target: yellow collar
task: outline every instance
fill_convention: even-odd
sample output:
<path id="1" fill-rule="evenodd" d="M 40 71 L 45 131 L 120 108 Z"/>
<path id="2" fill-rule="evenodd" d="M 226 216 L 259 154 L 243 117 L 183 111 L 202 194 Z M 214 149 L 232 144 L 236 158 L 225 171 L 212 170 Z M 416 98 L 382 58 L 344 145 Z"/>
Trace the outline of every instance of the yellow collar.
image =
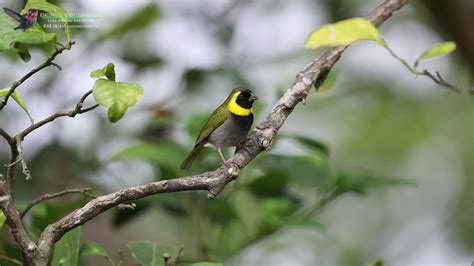
<path id="1" fill-rule="evenodd" d="M 247 116 L 251 114 L 252 113 L 252 109 L 250 108 L 244 108 L 239 105 L 238 105 L 236 101 L 239 94 L 240 93 L 235 93 L 231 98 L 226 107 L 227 107 L 228 111 L 236 115 L 241 116 Z"/>

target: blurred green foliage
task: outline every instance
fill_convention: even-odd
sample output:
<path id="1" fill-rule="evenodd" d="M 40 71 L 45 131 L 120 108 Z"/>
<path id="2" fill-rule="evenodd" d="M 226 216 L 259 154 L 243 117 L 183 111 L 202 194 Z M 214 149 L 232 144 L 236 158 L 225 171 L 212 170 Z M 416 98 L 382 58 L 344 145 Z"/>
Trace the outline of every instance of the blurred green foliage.
<path id="1" fill-rule="evenodd" d="M 288 228 L 310 228 L 319 232 L 327 225 L 314 217 L 328 204 L 348 194 L 364 195 L 372 189 L 396 186 L 412 186 L 418 183 L 410 179 L 385 177 L 400 167 L 425 140 L 431 137 L 449 138 L 462 153 L 466 179 L 457 207 L 450 212 L 454 234 L 466 250 L 474 248 L 474 227 L 472 202 L 473 174 L 472 100 L 455 98 L 436 92 L 431 96 L 417 98 L 396 91 L 403 85 L 389 83 L 376 77 L 351 76 L 347 71 L 331 72 L 322 87 L 321 92 L 338 87 L 316 99 L 311 95 L 301 117 L 305 119 L 301 128 L 286 126 L 288 130 L 279 135 L 279 141 L 289 141 L 303 149 L 297 153 L 270 152 L 260 155 L 245 168 L 238 179 L 227 187 L 217 200 L 207 201 L 201 193 L 162 194 L 135 201 L 137 207 L 132 211 L 113 209 L 110 214 L 114 231 L 118 234 L 150 213 L 158 212 L 166 217 L 168 224 L 161 220 L 155 220 L 151 238 L 162 237 L 163 232 L 174 236 L 172 244 L 136 239 L 134 235 L 124 235 L 128 242 L 126 254 L 142 265 L 164 265 L 163 254 L 168 253 L 173 262 L 178 256 L 182 265 L 216 266 L 221 265 L 207 262 L 188 264 L 198 261 L 224 262 L 249 247 Z M 190 172 L 179 171 L 178 165 L 192 146 L 192 142 L 209 114 L 187 114 L 185 125 L 181 125 L 180 107 L 155 104 L 150 110 L 138 109 L 156 116 L 148 122 L 147 131 L 122 134 L 120 126 L 108 128 L 102 124 L 92 145 L 79 152 L 66 144 L 55 141 L 42 147 L 28 160 L 35 177 L 29 184 L 18 177 L 17 206 L 20 208 L 37 195 L 74 186 L 93 185 L 102 193 L 111 189 L 93 177 L 116 162 L 143 161 L 153 169 L 153 180 L 162 180 L 212 170 L 219 164 L 219 158 L 214 151 L 206 150 L 199 156 Z M 122 60 L 134 66 L 136 74 L 150 69 L 154 71 L 168 64 L 161 56 L 145 50 L 145 45 L 130 49 L 128 43 L 134 40 L 123 36 L 142 33 L 162 17 L 162 9 L 155 3 L 145 5 L 136 12 L 112 25 L 90 41 L 90 50 L 99 42 L 119 42 L 116 54 Z M 184 69 L 180 81 L 185 100 L 191 103 L 200 95 L 207 92 L 212 98 L 214 91 L 205 89 L 218 77 L 233 83 L 254 88 L 256 82 L 244 74 L 245 67 L 225 62 L 212 68 L 195 66 Z M 88 242 L 81 244 L 80 228 L 70 232 L 56 245 L 52 265 L 88 265 L 90 257 L 115 257 L 116 249 L 110 250 L 111 236 L 102 243 Z M 75 195 L 74 200 L 42 203 L 32 209 L 25 222 L 35 240 L 44 227 L 86 203 L 87 199 Z M 12 41 L 3 49 L 18 53 L 24 61 L 30 60 L 29 46 L 53 42 L 56 37 L 54 33 L 44 33 L 41 28 L 24 33 L 6 33 L 6 24 L 11 28 L 12 21 L 0 16 L 4 31 Z M 312 127 L 325 110 L 330 114 L 326 118 L 344 134 L 334 152 L 334 145 L 312 136 Z M 361 265 L 374 260 L 365 257 L 363 243 L 357 243 L 357 247 L 343 249 L 336 261 L 349 265 Z M 353 16 L 355 1 L 323 1 L 334 21 Z M 125 138 L 126 145 L 111 156 L 99 159 L 95 149 L 112 134 L 118 138 Z M 115 65 L 109 64 L 103 68 L 93 71 L 90 76 L 115 84 Z M 21 256 L 11 240 L 0 244 L 0 253 L 20 260 Z M 228 46 L 235 32 L 226 20 L 221 36 Z M 266 104 L 260 103 L 255 109 L 257 118 L 270 108 L 272 101 L 268 100 Z M 119 108 L 108 119 L 114 121 L 123 115 L 124 110 Z M 372 170 L 346 169 L 347 164 L 357 164 Z M 8 230 L 2 229 L 3 220 L 0 213 L 0 228 L 5 236 Z M 434 55 L 442 55 L 446 49 L 442 47 Z M 107 86 L 107 92 L 115 92 L 113 86 Z M 370 265 L 386 265 L 382 260 Z M 373 236 L 367 236 L 366 242 L 373 240 Z M 355 106 L 348 99 L 359 101 Z M 2 161 L 8 160 L 2 152 Z M 128 145 L 130 138 L 136 141 Z M 131 98 L 138 99 L 136 92 Z M 185 251 L 179 256 L 182 246 Z"/>

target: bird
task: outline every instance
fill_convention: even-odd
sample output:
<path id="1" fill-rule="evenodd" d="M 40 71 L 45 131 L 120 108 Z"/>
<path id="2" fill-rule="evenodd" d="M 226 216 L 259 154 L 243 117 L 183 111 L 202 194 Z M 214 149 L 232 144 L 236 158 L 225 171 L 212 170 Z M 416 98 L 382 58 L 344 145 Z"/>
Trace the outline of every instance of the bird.
<path id="1" fill-rule="evenodd" d="M 223 103 L 215 109 L 201 130 L 196 140 L 194 147 L 187 157 L 180 166 L 180 170 L 188 170 L 194 160 L 204 147 L 216 149 L 220 156 L 224 164 L 226 160 L 222 152 L 223 148 L 234 146 L 238 146 L 246 137 L 252 125 L 254 118 L 252 110 L 252 104 L 259 98 L 250 89 L 242 87 L 236 87 L 232 91 Z"/>
<path id="2" fill-rule="evenodd" d="M 33 27 L 37 20 L 38 14 L 38 10 L 36 9 L 29 9 L 26 15 L 24 16 L 23 16 L 16 12 L 8 8 L 3 7 L 4 11 L 7 15 L 8 15 L 15 20 L 20 23 L 14 30 L 21 29 L 25 31 Z"/>

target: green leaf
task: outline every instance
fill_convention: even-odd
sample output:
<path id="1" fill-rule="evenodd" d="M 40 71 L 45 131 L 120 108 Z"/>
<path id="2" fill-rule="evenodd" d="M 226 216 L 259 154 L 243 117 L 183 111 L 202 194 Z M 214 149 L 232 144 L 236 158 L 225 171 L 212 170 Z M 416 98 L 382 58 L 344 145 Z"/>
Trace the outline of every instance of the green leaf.
<path id="1" fill-rule="evenodd" d="M 143 94 L 143 90 L 142 86 L 136 83 L 117 82 L 100 78 L 96 81 L 93 86 L 93 95 L 96 101 L 102 106 L 109 107 L 108 114 L 109 121 L 115 122 L 122 118 L 128 108 L 134 106 Z"/>
<path id="2" fill-rule="evenodd" d="M 31 60 L 31 56 L 29 52 L 28 48 L 25 44 L 17 42 L 13 42 L 10 48 L 13 51 L 17 52 L 20 57 L 24 62 L 28 62 Z"/>
<path id="3" fill-rule="evenodd" d="M 162 245 L 158 245 L 150 241 L 133 241 L 126 244 L 131 253 L 134 259 L 143 266 L 160 266 L 164 265 L 163 254 L 168 253 L 171 257 L 171 259 L 175 259 L 178 254 L 179 250 L 178 248 L 167 246 Z"/>
<path id="4" fill-rule="evenodd" d="M 334 188 L 338 189 L 341 193 L 350 192 L 361 194 L 367 193 L 367 190 L 373 188 L 391 186 L 396 186 L 415 185 L 414 181 L 408 179 L 396 178 L 389 178 L 375 177 L 369 174 L 357 173 L 350 173 L 346 174 L 342 174 L 332 179 L 328 183 L 328 190 L 332 190 Z"/>
<path id="5" fill-rule="evenodd" d="M 11 95 L 11 96 L 20 107 L 25 111 L 29 118 L 32 124 L 34 123 L 34 120 L 29 112 L 27 108 L 27 106 L 23 98 L 17 89 Z M 10 89 L 11 88 L 5 88 L 0 90 L 0 97 L 5 97 L 8 93 Z"/>
<path id="6" fill-rule="evenodd" d="M 28 10 L 32 8 L 44 11 L 50 14 L 51 18 L 51 19 L 55 19 L 60 20 L 63 25 L 63 27 L 68 43 L 71 39 L 70 30 L 68 20 L 68 15 L 66 11 L 62 8 L 56 5 L 49 3 L 45 0 L 28 0 L 26 5 L 22 11 L 22 13 L 26 13 Z"/>
<path id="7" fill-rule="evenodd" d="M 31 57 L 28 51 L 27 46 L 39 45 L 56 41 L 56 33 L 45 33 L 41 26 L 39 24 L 35 24 L 32 28 L 24 32 L 20 30 L 14 30 L 15 27 L 18 26 L 18 22 L 17 22 L 4 13 L 0 13 L 0 51 L 10 50 L 18 53 L 24 62 L 29 61 Z"/>
<path id="8" fill-rule="evenodd" d="M 453 42 L 443 42 L 434 45 L 429 49 L 424 52 L 420 57 L 419 60 L 442 56 L 446 54 L 450 53 L 456 49 L 456 44 Z"/>
<path id="9" fill-rule="evenodd" d="M 281 196 L 284 192 L 288 182 L 289 177 L 281 172 L 269 172 L 264 175 L 256 178 L 251 181 L 247 186 L 255 195 L 260 197 L 265 196 Z"/>
<path id="10" fill-rule="evenodd" d="M 56 266 L 56 265 L 69 266 L 74 266 L 78 265 L 79 251 L 80 227 L 77 227 L 69 232 L 65 235 L 55 244 L 53 254 L 51 265 Z"/>
<path id="11" fill-rule="evenodd" d="M 114 26 L 99 38 L 100 41 L 110 38 L 113 38 L 131 32 L 137 31 L 137 30 L 146 28 L 152 24 L 159 17 L 161 13 L 159 8 L 157 4 L 153 3 L 145 6 L 139 10 L 130 17 L 117 23 L 109 24 Z"/>
<path id="12" fill-rule="evenodd" d="M 171 142 L 145 142 L 143 143 L 137 144 L 124 149 L 117 154 L 112 157 L 115 159 L 136 159 L 147 160 L 152 162 L 158 165 L 162 171 L 162 178 L 172 178 L 178 175 L 179 171 L 179 165 L 186 156 L 186 151 L 182 147 L 175 143 Z"/>
<path id="13" fill-rule="evenodd" d="M 415 61 L 414 66 L 415 70 L 416 69 L 420 61 L 424 59 L 428 59 L 430 58 L 442 56 L 447 54 L 450 53 L 456 49 L 456 44 L 453 42 L 444 42 L 433 45 L 430 49 L 429 49 L 422 53 L 419 58 Z"/>
<path id="14" fill-rule="evenodd" d="M 90 74 L 90 77 L 93 78 L 100 78 L 106 75 L 105 74 L 105 73 L 103 69 L 95 69 L 97 70 L 93 70 Z"/>
<path id="15" fill-rule="evenodd" d="M 362 18 L 352 18 L 332 24 L 327 24 L 312 32 L 305 43 L 305 48 L 317 48 L 323 46 L 332 46 L 347 45 L 357 41 L 366 40 L 370 40 L 380 42 L 380 37 L 377 29 L 368 19 Z"/>
<path id="16" fill-rule="evenodd" d="M 35 230 L 42 231 L 46 228 L 46 226 L 58 220 L 74 210 L 83 206 L 88 202 L 88 199 L 84 197 L 79 197 L 77 200 L 65 202 L 44 202 L 35 206 L 30 212 L 31 218 L 31 225 Z M 59 156 L 56 154 L 73 156 L 68 153 L 64 153 L 58 148 L 52 152 L 42 153 L 49 155 L 50 160 L 54 156 Z"/>
<path id="17" fill-rule="evenodd" d="M 289 136 L 289 138 L 292 138 L 296 140 L 302 144 L 310 148 L 314 151 L 319 152 L 327 156 L 329 156 L 330 151 L 329 150 L 328 146 L 321 142 L 317 140 L 311 138 L 300 136 Z"/>
<path id="18" fill-rule="evenodd" d="M 260 233 L 270 233 L 277 228 L 283 224 L 288 216 L 293 213 L 296 209 L 296 204 L 287 198 L 277 197 L 272 198 L 267 198 L 259 201 L 257 207 L 259 213 L 262 218 L 262 224 L 260 228 Z"/>
<path id="19" fill-rule="evenodd" d="M 119 121 L 124 115 L 128 108 L 125 104 L 121 103 L 113 103 L 109 108 L 107 113 L 109 121 L 113 123 Z"/>
<path id="20" fill-rule="evenodd" d="M 108 80 L 115 81 L 115 65 L 112 63 L 108 63 L 107 65 L 100 69 L 97 69 L 91 72 L 90 75 L 91 78 L 100 78 L 105 76 Z"/>
<path id="21" fill-rule="evenodd" d="M 261 221 L 260 212 L 255 208 L 257 205 L 257 201 L 252 194 L 245 190 L 238 190 L 233 193 L 231 200 L 231 204 L 240 220 L 241 220 L 245 228 L 245 232 L 241 232 L 246 236 L 250 237 L 257 234 L 259 226 Z"/>
<path id="22" fill-rule="evenodd" d="M 4 212 L 0 212 L 0 233 L 2 229 L 5 222 L 6 218 L 3 213 Z"/>
<path id="23" fill-rule="evenodd" d="M 87 242 L 83 244 L 80 250 L 79 256 L 81 257 L 84 256 L 97 256 L 108 257 L 108 254 L 106 250 L 99 244 L 95 242 Z"/>
<path id="24" fill-rule="evenodd" d="M 315 154 L 310 154 L 302 156 L 269 155 L 262 158 L 259 164 L 262 166 L 264 171 L 270 173 L 279 173 L 288 176 L 288 182 L 297 183 L 307 186 L 312 186 L 323 187 L 326 183 L 326 179 L 329 174 L 329 168 L 327 163 L 327 159 Z M 298 171 L 293 170 L 298 168 Z"/>

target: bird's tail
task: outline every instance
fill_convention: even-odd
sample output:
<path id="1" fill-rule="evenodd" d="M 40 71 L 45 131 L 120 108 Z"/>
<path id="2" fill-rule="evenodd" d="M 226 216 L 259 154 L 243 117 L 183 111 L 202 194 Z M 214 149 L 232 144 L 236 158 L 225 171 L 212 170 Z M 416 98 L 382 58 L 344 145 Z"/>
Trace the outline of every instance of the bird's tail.
<path id="1" fill-rule="evenodd" d="M 203 145 L 197 144 L 189 154 L 187 157 L 180 166 L 180 169 L 183 170 L 188 170 L 194 160 L 203 148 Z"/>

